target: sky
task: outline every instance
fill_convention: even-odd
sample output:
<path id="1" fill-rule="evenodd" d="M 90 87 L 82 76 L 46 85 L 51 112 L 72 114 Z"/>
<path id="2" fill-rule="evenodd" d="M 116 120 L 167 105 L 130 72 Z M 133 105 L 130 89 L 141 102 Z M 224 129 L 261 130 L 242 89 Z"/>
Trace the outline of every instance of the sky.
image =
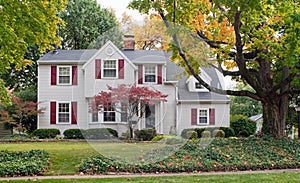
<path id="1" fill-rule="evenodd" d="M 102 6 L 100 7 L 110 8 L 110 7 L 114 9 L 116 13 L 118 20 L 121 20 L 122 14 L 126 11 L 127 14 L 132 16 L 133 19 L 137 21 L 142 21 L 143 19 L 143 17 L 138 11 L 134 10 L 130 10 L 126 8 L 131 0 L 97 0 L 97 2 Z"/>

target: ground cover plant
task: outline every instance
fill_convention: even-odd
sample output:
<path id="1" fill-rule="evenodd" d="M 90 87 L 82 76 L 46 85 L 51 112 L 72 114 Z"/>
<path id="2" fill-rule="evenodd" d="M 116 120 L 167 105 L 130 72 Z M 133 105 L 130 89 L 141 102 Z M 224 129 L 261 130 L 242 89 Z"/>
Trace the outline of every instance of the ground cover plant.
<path id="1" fill-rule="evenodd" d="M 300 173 L 289 172 L 287 173 L 264 173 L 242 174 L 237 174 L 215 175 L 195 175 L 159 176 L 121 177 L 123 178 L 95 178 L 63 179 L 46 179 L 42 180 L 37 178 L 33 179 L 35 182 L 42 183 L 91 183 L 134 183 L 138 182 L 149 183 L 159 183 L 163 182 L 174 183 L 189 183 L 193 182 L 210 183 L 212 182 L 217 183 L 250 183 L 255 182 L 272 183 L 276 182 L 285 183 L 299 182 L 300 177 Z M 9 180 L 10 183 L 18 183 L 29 182 L 28 180 Z M 6 180 L 0 182 L 7 182 Z"/>
<path id="2" fill-rule="evenodd" d="M 2 150 L 4 151 L 0 151 L 0 176 L 15 176 L 15 175 L 19 176 L 32 175 L 36 175 L 40 174 L 44 172 L 48 166 L 49 154 L 44 151 L 40 150 L 20 151 L 15 152 L 13 151 L 7 151 Z"/>
<path id="3" fill-rule="evenodd" d="M 151 160 L 144 163 L 134 164 L 118 159 L 110 158 L 103 156 L 99 156 L 87 159 L 79 168 L 80 172 L 91 174 L 114 172 L 146 173 L 165 172 L 184 172 L 207 171 L 226 171 L 249 170 L 277 169 L 296 168 L 300 167 L 300 142 L 291 140 L 286 138 L 278 139 L 267 137 L 262 138 L 251 137 L 247 138 L 230 138 L 232 139 L 217 138 L 213 140 L 209 139 L 202 139 L 190 141 L 175 151 L 176 146 L 167 146 L 163 149 L 158 149 L 140 158 Z M 157 157 L 161 158 L 161 154 L 167 151 L 174 153 L 162 160 L 158 159 L 155 161 Z M 151 164 L 147 162 L 156 162 Z"/>

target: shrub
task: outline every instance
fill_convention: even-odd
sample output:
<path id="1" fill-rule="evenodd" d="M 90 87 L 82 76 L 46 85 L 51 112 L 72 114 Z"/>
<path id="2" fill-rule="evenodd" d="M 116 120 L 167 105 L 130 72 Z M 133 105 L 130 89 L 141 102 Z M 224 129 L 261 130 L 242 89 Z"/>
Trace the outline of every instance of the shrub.
<path id="1" fill-rule="evenodd" d="M 155 136 L 152 140 L 153 142 L 157 142 L 162 140 L 166 138 L 166 136 L 162 135 L 159 135 Z"/>
<path id="2" fill-rule="evenodd" d="M 202 138 L 210 138 L 211 136 L 211 132 L 210 131 L 206 131 L 206 130 L 202 132 L 201 135 Z"/>
<path id="3" fill-rule="evenodd" d="M 198 135 L 196 131 L 188 131 L 187 133 L 187 137 L 189 137 L 189 139 L 194 139 L 198 138 Z"/>
<path id="4" fill-rule="evenodd" d="M 234 130 L 230 127 L 220 127 L 220 131 L 221 130 L 225 132 L 225 138 L 232 137 L 236 136 L 235 135 L 235 134 Z"/>
<path id="5" fill-rule="evenodd" d="M 166 144 L 171 145 L 180 144 L 184 142 L 182 138 L 178 136 L 168 136 L 165 140 Z"/>
<path id="6" fill-rule="evenodd" d="M 5 176 L 20 176 L 37 175 L 43 173 L 43 171 L 47 168 L 48 164 L 49 156 L 45 151 L 39 150 L 32 150 L 28 151 L 20 151 L 16 152 L 4 151 L 0 151 L 0 177 Z"/>
<path id="7" fill-rule="evenodd" d="M 84 139 L 84 135 L 83 137 L 82 133 L 80 129 L 68 129 L 66 130 L 65 130 L 63 134 L 65 139 Z"/>
<path id="8" fill-rule="evenodd" d="M 106 139 L 117 138 L 118 136 L 118 135 L 117 131 L 110 128 L 96 128 L 92 129 L 82 130 L 82 134 L 85 139 L 94 139 L 92 140 L 101 139 Z"/>
<path id="9" fill-rule="evenodd" d="M 246 137 L 247 137 L 255 133 L 256 127 L 256 123 L 250 120 L 245 116 L 241 115 L 232 115 L 230 121 L 230 126 L 234 131 L 237 136 Z"/>
<path id="10" fill-rule="evenodd" d="M 137 139 L 144 141 L 151 141 L 157 134 L 155 129 L 144 129 L 142 130 L 135 130 L 134 132 L 136 136 Z"/>
<path id="11" fill-rule="evenodd" d="M 34 130 L 32 134 L 32 136 L 35 136 L 39 138 L 40 139 L 50 139 L 54 138 L 58 135 L 60 135 L 60 131 L 57 129 L 36 129 L 38 130 Z"/>
<path id="12" fill-rule="evenodd" d="M 225 136 L 225 132 L 222 130 L 214 130 L 213 133 L 213 137 L 215 137 L 224 138 Z"/>

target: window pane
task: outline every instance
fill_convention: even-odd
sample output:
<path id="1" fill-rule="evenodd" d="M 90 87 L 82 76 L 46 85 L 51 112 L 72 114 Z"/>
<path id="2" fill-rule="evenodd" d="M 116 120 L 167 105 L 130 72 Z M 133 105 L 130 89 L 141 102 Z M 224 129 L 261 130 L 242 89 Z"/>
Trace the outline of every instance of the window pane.
<path id="1" fill-rule="evenodd" d="M 198 89 L 203 89 L 204 87 L 199 83 L 195 83 L 195 88 Z"/>
<path id="2" fill-rule="evenodd" d="M 98 113 L 93 113 L 92 116 L 92 122 L 98 122 Z"/>
<path id="3" fill-rule="evenodd" d="M 204 117 L 208 116 L 207 115 L 207 110 L 200 110 L 199 112 L 199 116 Z"/>
<path id="4" fill-rule="evenodd" d="M 154 79 L 156 79 L 155 75 L 145 75 L 145 82 L 155 82 L 156 80 Z"/>
<path id="5" fill-rule="evenodd" d="M 109 121 L 114 122 L 115 120 L 115 112 L 104 112 L 104 121 Z"/>
<path id="6" fill-rule="evenodd" d="M 116 61 L 114 60 L 105 60 L 104 63 L 104 68 L 107 68 L 116 69 Z"/>
<path id="7" fill-rule="evenodd" d="M 70 82 L 70 67 L 59 67 L 59 83 L 62 84 L 69 84 Z"/>
<path id="8" fill-rule="evenodd" d="M 59 113 L 58 118 L 59 118 L 59 122 L 64 123 L 68 123 L 70 121 L 69 118 L 69 114 L 68 113 L 64 114 L 66 113 Z"/>
<path id="9" fill-rule="evenodd" d="M 207 118 L 205 117 L 199 117 L 199 123 L 207 123 Z"/>
<path id="10" fill-rule="evenodd" d="M 69 103 L 59 103 L 59 112 L 69 112 Z"/>
<path id="11" fill-rule="evenodd" d="M 112 70 L 104 69 L 104 77 L 116 77 L 116 70 Z"/>

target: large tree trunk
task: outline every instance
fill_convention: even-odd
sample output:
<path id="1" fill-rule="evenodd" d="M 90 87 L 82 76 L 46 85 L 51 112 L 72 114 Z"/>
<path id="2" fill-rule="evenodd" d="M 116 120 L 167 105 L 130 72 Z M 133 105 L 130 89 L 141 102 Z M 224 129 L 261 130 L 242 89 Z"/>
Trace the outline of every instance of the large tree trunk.
<path id="1" fill-rule="evenodd" d="M 266 135 L 270 135 L 276 137 L 282 137 L 286 136 L 285 130 L 286 128 L 286 119 L 287 109 L 288 103 L 287 96 L 276 97 L 268 96 L 268 99 L 262 102 L 263 108 L 263 124 L 262 133 Z"/>

